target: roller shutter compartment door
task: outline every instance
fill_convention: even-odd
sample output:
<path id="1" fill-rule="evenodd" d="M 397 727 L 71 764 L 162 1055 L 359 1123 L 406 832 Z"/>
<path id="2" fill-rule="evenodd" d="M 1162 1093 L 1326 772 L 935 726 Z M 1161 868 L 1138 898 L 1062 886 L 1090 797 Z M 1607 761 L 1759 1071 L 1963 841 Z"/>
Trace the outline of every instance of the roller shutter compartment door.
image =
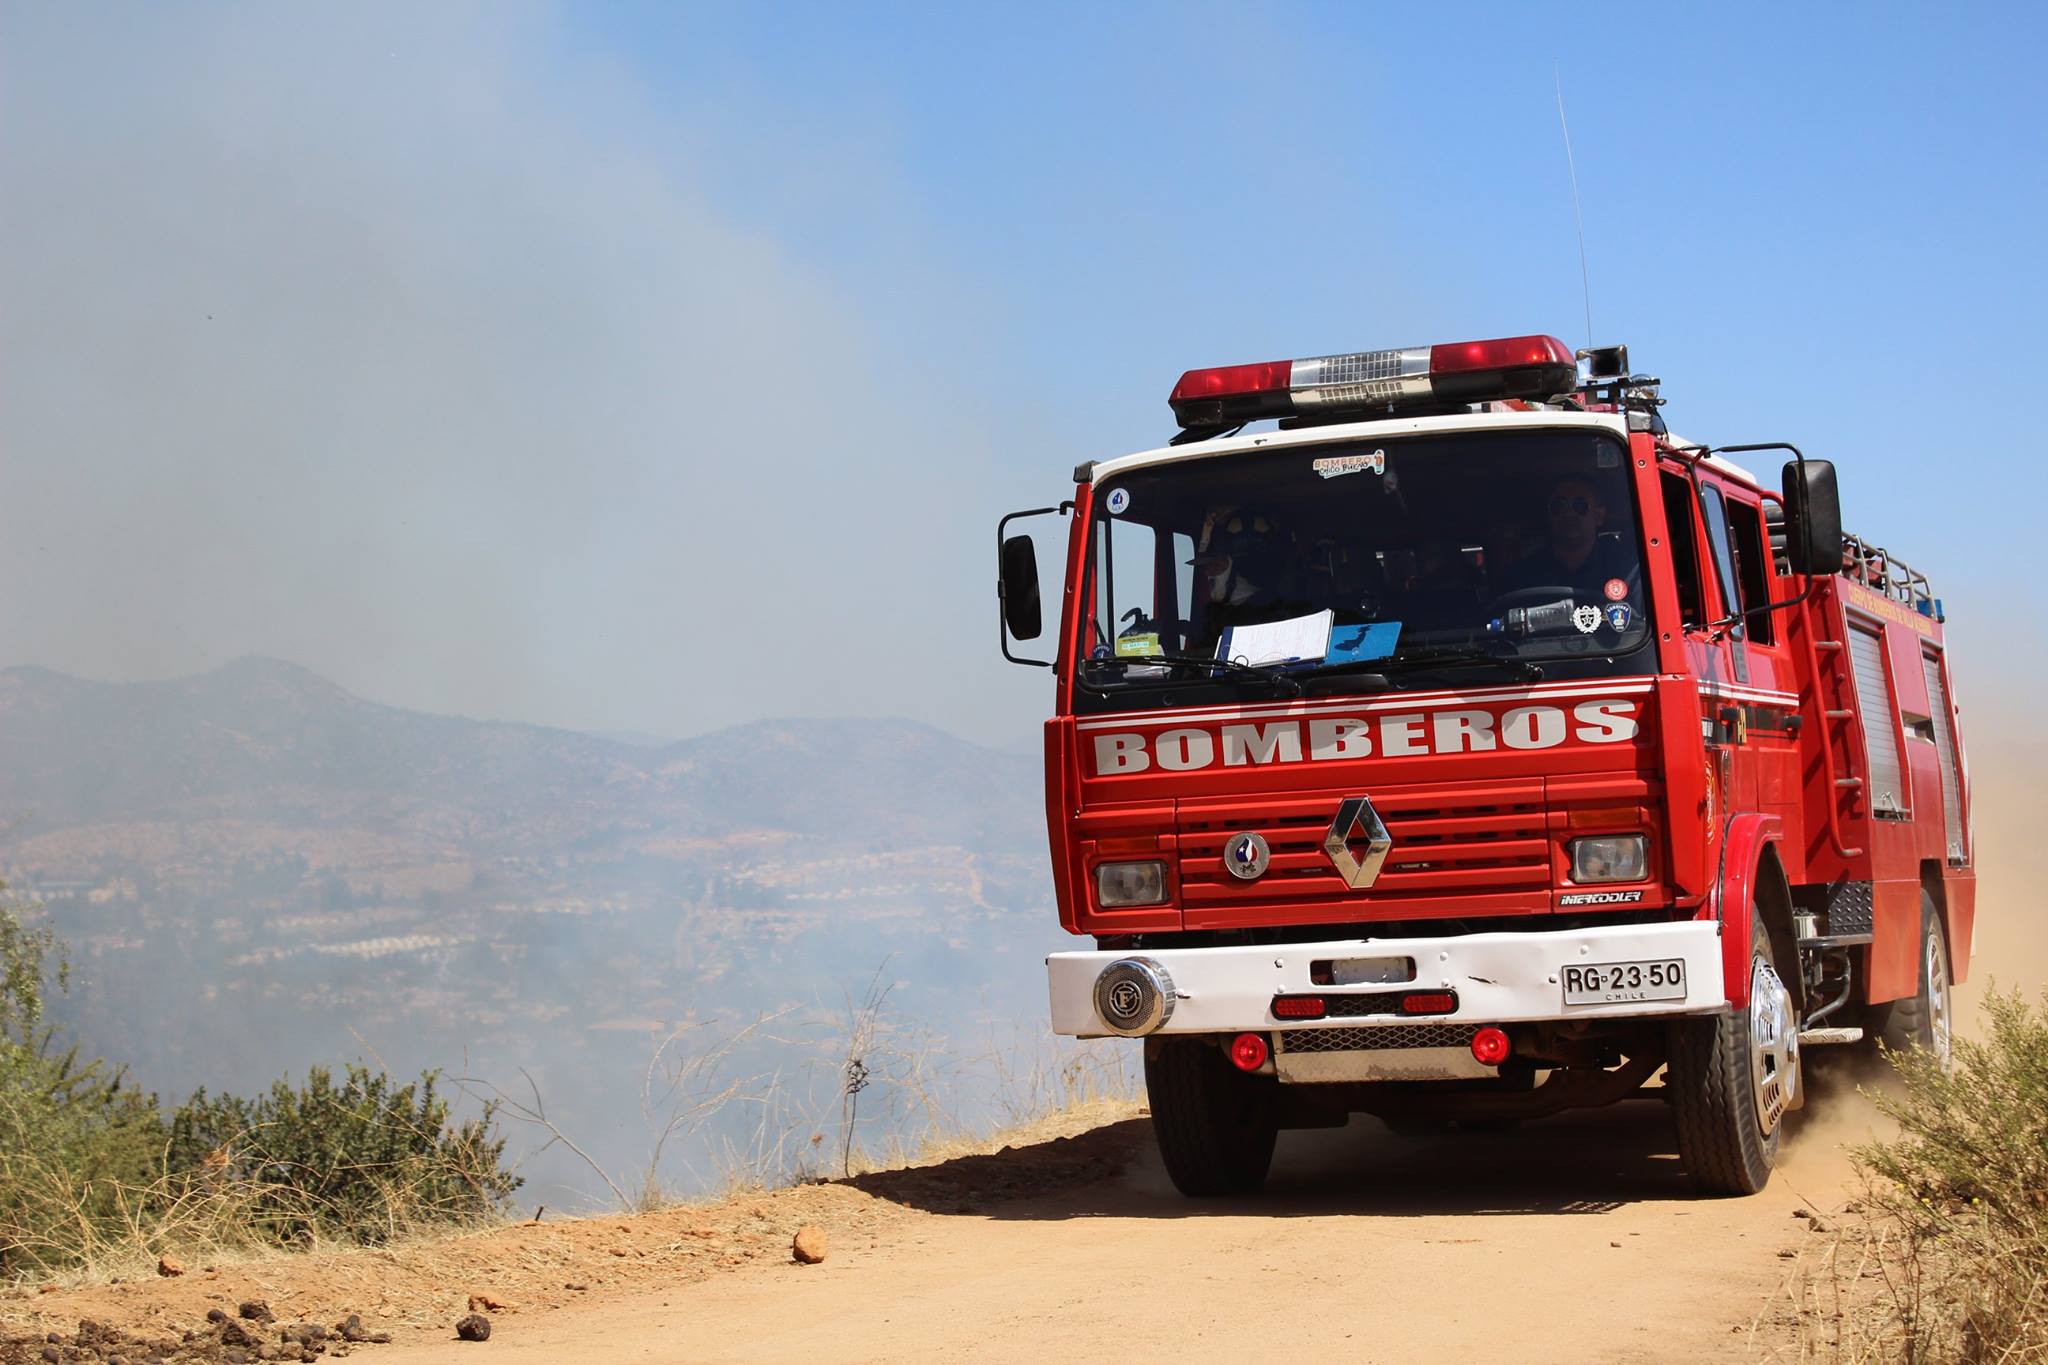
<path id="1" fill-rule="evenodd" d="M 1932 714 L 1931 720 L 1934 739 L 1938 751 L 1945 819 L 1945 837 L 1948 860 L 1961 864 L 1967 858 L 1957 757 L 1952 730 L 1950 704 L 1946 692 L 1940 657 L 1932 653 L 1923 653 L 1923 671 Z"/>
<path id="2" fill-rule="evenodd" d="M 1896 713 L 1885 673 L 1883 636 L 1880 631 L 1852 624 L 1849 634 L 1855 683 L 1870 769 L 1868 777 L 1871 810 L 1895 815 L 1908 809 L 1897 736 Z"/>

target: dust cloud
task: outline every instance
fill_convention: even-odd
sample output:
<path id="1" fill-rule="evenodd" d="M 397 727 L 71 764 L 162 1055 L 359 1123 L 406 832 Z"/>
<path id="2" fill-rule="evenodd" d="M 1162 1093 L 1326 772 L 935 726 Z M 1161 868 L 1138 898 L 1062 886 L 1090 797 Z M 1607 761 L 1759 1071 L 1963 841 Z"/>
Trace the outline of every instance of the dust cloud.
<path id="1" fill-rule="evenodd" d="M 1963 1037 L 1982 1036 L 1982 999 L 1988 990 L 2018 991 L 2037 1004 L 2048 989 L 2048 919 L 2040 890 L 2048 873 L 2048 840 L 2040 826 L 2043 774 L 2048 772 L 2048 735 L 2040 735 L 2027 709 L 2000 696 L 1992 705 L 1964 709 L 1963 731 L 1971 772 L 1978 880 L 1974 942 L 1967 981 L 1955 988 L 1956 1024 Z M 1896 1136 L 1896 1126 L 1879 1113 L 1867 1094 L 1892 1082 L 1890 1067 L 1860 1050 L 1833 1048 L 1807 1051 L 1807 1105 L 1790 1123 L 1781 1175 L 1823 1206 L 1855 1182 L 1851 1147 Z M 1957 658 L 1958 676 L 1971 681 L 1977 659 Z M 1977 677 L 1979 691 L 1992 681 Z"/>
<path id="2" fill-rule="evenodd" d="M 2027 733 L 2021 708 L 1997 707 L 1979 711 L 1964 733 L 1971 768 L 1978 888 L 1973 949 L 1968 978 L 1957 990 L 1958 1025 L 1969 1034 L 1981 1023 L 1979 1004 L 1986 989 L 2017 990 L 2037 1002 L 2048 987 L 2048 914 L 2044 914 L 2042 888 L 2048 875 L 2048 832 L 2042 828 L 2044 774 L 2048 774 L 2048 738 Z"/>

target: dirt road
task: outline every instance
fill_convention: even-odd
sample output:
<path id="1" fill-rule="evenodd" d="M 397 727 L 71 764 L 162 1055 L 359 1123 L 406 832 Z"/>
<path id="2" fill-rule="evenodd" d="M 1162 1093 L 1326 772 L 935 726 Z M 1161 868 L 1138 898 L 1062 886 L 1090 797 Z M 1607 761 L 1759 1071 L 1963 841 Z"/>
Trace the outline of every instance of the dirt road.
<path id="1" fill-rule="evenodd" d="M 1172 1192 L 1156 1162 L 1144 1120 L 1127 1121 L 1082 1140 L 1130 1162 L 1123 1172 L 1034 1197 L 981 1204 L 974 1190 L 995 1166 L 861 1182 L 904 1215 L 861 1230 L 828 1228 L 835 1244 L 824 1265 L 762 1259 L 712 1278 L 606 1296 L 546 1313 L 505 1317 L 479 1355 L 498 1365 L 548 1361 L 1045 1361 L 1092 1357 L 1254 1361 L 1327 1350 L 1350 1360 L 1648 1361 L 1757 1359 L 1788 1350 L 1781 1288 L 1811 1233 L 1794 1208 L 1832 1211 L 1849 1197 L 1847 1162 L 1817 1133 L 1804 1134 L 1765 1194 L 1746 1200 L 1698 1199 L 1684 1185 L 1661 1104 L 1639 1101 L 1610 1111 L 1561 1117 L 1505 1134 L 1406 1140 L 1361 1117 L 1346 1131 L 1286 1135 L 1270 1192 L 1252 1203 L 1190 1203 Z M 443 1360 L 461 1349 L 446 1340 L 376 1352 L 378 1362 Z"/>

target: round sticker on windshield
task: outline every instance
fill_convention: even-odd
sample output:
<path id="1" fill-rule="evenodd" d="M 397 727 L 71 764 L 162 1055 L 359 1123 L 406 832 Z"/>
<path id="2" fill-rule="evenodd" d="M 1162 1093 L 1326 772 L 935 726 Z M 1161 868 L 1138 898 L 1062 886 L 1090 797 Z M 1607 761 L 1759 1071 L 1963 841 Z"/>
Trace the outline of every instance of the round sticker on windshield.
<path id="1" fill-rule="evenodd" d="M 1628 595 L 1628 588 L 1626 582 L 1619 578 L 1610 578 L 1604 585 L 1603 591 L 1606 598 L 1610 601 L 1618 602 L 1624 600 Z"/>
<path id="2" fill-rule="evenodd" d="M 1110 514 L 1119 515 L 1128 509 L 1131 499 L 1129 489 L 1120 487 L 1110 491 L 1106 500 L 1106 507 Z"/>

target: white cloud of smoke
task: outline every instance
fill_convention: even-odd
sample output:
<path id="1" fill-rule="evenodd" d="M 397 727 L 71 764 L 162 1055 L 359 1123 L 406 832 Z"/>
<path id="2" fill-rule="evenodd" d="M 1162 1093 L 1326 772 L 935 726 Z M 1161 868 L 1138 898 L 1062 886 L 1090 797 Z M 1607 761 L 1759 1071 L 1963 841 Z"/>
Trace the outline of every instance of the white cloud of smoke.
<path id="1" fill-rule="evenodd" d="M 615 70 L 562 55 L 547 11 L 348 7 L 181 11 L 23 7 L 0 22 L 0 558 L 2 658 L 120 679 L 202 670 L 245 651 L 291 657 L 375 698 L 431 709 L 679 733 L 758 715 L 898 712 L 1007 738 L 1014 727 L 936 653 L 986 663 L 991 612 L 986 521 L 972 491 L 984 454 L 930 395 L 904 411 L 919 377 L 893 370 L 833 283 L 727 210 L 687 131 L 654 114 Z M 887 184 L 888 171 L 839 161 L 840 183 Z M 890 660 L 909 651 L 927 658 L 909 678 Z"/>

